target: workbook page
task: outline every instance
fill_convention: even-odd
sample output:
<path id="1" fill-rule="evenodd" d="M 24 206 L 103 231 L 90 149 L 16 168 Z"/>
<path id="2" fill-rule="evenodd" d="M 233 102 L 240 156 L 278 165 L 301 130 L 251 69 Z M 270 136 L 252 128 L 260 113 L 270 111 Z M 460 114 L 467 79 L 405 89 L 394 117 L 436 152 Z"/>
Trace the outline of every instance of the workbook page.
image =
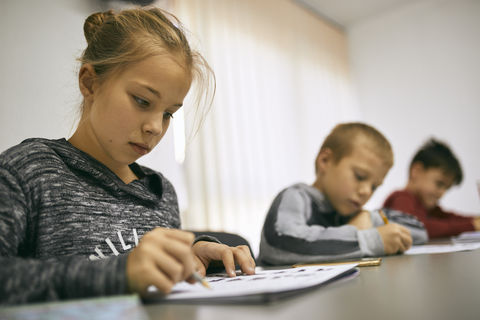
<path id="1" fill-rule="evenodd" d="M 191 284 L 185 282 L 177 283 L 169 295 L 163 296 L 167 300 L 219 298 L 267 293 L 283 292 L 311 287 L 321 284 L 338 276 L 356 267 L 357 264 L 347 264 L 349 265 L 331 266 L 317 266 L 270 270 L 262 270 L 258 268 L 256 274 L 252 275 L 240 274 L 232 278 L 228 277 L 226 273 L 214 274 L 210 275 L 205 278 L 210 286 L 210 290 L 199 283 Z M 149 292 L 153 293 L 158 290 L 154 287 L 150 287 Z"/>

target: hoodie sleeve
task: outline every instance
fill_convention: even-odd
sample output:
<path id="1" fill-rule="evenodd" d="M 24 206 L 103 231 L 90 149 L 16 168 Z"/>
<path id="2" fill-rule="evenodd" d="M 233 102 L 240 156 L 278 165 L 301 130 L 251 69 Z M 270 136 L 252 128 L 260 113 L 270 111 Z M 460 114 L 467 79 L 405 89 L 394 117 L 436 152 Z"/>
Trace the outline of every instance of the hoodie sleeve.
<path id="1" fill-rule="evenodd" d="M 360 230 L 351 225 L 308 224 L 308 217 L 311 206 L 308 196 L 297 189 L 291 188 L 283 191 L 274 201 L 265 221 L 261 239 L 259 260 L 264 263 L 276 265 L 297 263 L 303 261 L 308 262 L 360 258 L 365 256 L 384 255 L 383 243 L 379 233 L 375 228 Z"/>
<path id="2" fill-rule="evenodd" d="M 61 261 L 51 262 L 15 257 L 0 257 L 0 263 L 2 270 L 0 277 L 0 305 L 11 304 L 18 304 L 45 301 L 54 301 L 58 300 L 122 294 L 127 293 L 126 274 L 126 260 L 128 256 L 127 254 L 103 260 L 91 261 L 79 258 L 69 258 Z"/>
<path id="3" fill-rule="evenodd" d="M 122 294 L 126 293 L 127 282 L 126 277 L 126 264 L 127 254 L 99 261 L 91 261 L 77 257 L 73 257 L 58 261 L 44 261 L 28 258 L 19 254 L 23 249 L 27 232 L 27 225 L 34 223 L 28 216 L 27 200 L 22 186 L 12 174 L 4 168 L 0 168 L 0 264 L 1 268 L 0 277 L 0 304 L 16 304 L 40 301 L 52 301 L 62 299 L 78 298 L 107 295 Z"/>
<path id="4" fill-rule="evenodd" d="M 393 210 L 388 208 L 384 208 L 382 209 L 390 222 L 397 223 L 405 227 L 410 231 L 413 241 L 413 245 L 421 245 L 427 243 L 429 239 L 427 231 L 425 228 L 423 223 L 419 221 L 416 217 L 397 210 Z M 379 213 L 379 209 L 371 212 L 372 224 L 376 227 L 384 225 L 384 223 Z"/>

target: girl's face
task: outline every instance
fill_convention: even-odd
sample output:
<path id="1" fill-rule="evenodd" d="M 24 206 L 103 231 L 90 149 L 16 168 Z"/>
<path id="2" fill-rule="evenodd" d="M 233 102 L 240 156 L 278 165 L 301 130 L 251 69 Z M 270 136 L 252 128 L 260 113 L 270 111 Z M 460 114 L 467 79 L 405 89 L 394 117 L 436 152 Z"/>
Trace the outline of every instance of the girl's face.
<path id="1" fill-rule="evenodd" d="M 113 171 L 123 166 L 131 164 L 144 155 L 148 154 L 160 141 L 165 134 L 173 114 L 182 106 L 185 97 L 190 89 L 191 81 L 190 74 L 170 57 L 165 55 L 147 58 L 133 65 L 114 77 L 107 80 L 103 87 L 94 84 L 90 100 L 86 101 L 85 116 L 81 125 L 85 128 L 83 136 L 83 150 L 107 166 Z"/>

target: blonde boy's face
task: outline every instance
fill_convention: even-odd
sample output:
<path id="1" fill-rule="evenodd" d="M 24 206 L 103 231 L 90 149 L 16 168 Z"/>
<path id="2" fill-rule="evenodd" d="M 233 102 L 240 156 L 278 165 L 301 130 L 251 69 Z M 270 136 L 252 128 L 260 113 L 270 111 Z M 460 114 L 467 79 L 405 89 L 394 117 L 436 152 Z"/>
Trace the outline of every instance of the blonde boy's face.
<path id="1" fill-rule="evenodd" d="M 435 207 L 440 199 L 449 188 L 453 185 L 454 179 L 453 175 L 446 174 L 444 170 L 440 168 L 431 168 L 425 169 L 422 164 L 414 164 L 411 171 L 411 176 L 410 180 L 413 181 L 413 187 L 411 190 L 428 210 Z M 418 165 L 418 167 L 414 166 Z"/>
<path id="2" fill-rule="evenodd" d="M 320 153 L 317 162 L 318 169 L 317 180 L 314 185 L 328 198 L 334 208 L 342 215 L 349 215 L 362 209 L 363 205 L 368 201 L 377 187 L 381 185 L 390 167 L 365 144 L 361 144 L 355 146 L 351 154 L 342 158 L 338 163 L 335 163 L 332 150 L 326 149 L 324 154 Z"/>

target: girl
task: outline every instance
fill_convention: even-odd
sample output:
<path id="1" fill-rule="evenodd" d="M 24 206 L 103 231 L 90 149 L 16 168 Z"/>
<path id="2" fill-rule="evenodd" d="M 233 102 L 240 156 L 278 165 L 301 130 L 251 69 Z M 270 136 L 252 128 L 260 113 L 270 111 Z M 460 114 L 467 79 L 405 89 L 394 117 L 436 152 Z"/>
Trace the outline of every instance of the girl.
<path id="1" fill-rule="evenodd" d="M 85 21 L 84 30 L 88 45 L 80 59 L 79 86 L 84 98 L 79 125 L 69 140 L 28 139 L 0 155 L 0 303 L 9 304 L 119 294 L 134 292 L 144 295 L 148 286 L 153 285 L 166 294 L 174 284 L 183 280 L 194 282 L 190 277 L 195 271 L 204 276 L 210 261 L 222 261 L 228 273 L 235 276 L 235 262 L 248 274 L 254 274 L 255 263 L 247 246 L 229 247 L 208 236 L 195 238 L 192 234 L 181 230 L 177 198 L 172 185 L 162 174 L 138 165 L 135 161 L 152 150 L 164 136 L 174 113 L 181 107 L 193 81 L 206 84 L 213 74 L 200 54 L 191 49 L 178 21 L 172 16 L 157 8 L 125 10 L 117 14 L 110 12 L 93 14 Z"/>

